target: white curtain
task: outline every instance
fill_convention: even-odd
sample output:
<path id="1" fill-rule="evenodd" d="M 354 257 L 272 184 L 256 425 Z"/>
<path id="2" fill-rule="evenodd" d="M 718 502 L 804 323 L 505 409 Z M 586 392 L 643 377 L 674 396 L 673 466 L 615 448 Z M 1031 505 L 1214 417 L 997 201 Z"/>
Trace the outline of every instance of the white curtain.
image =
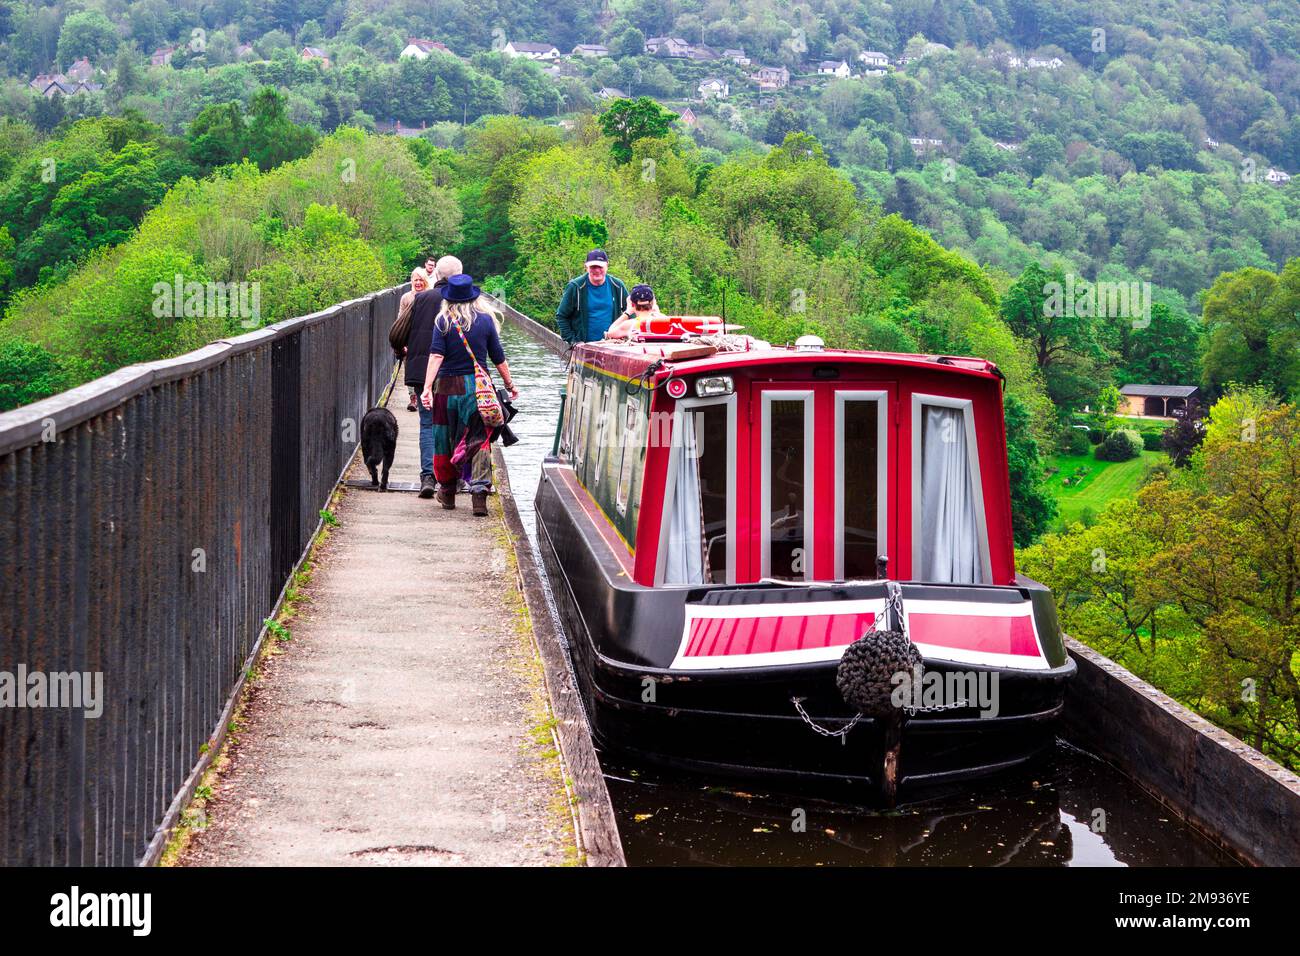
<path id="1" fill-rule="evenodd" d="M 677 456 L 668 529 L 668 539 L 663 546 L 667 548 L 664 582 L 668 584 L 703 584 L 702 537 L 702 518 L 699 474 L 698 470 L 699 452 L 696 442 L 695 416 L 686 411 L 678 412 L 674 429 L 680 429 L 680 446 L 676 450 Z"/>
<path id="2" fill-rule="evenodd" d="M 934 582 L 977 583 L 982 579 L 978 541 L 978 527 L 963 410 L 938 406 L 925 406 L 922 463 L 922 537 L 920 579 Z"/>

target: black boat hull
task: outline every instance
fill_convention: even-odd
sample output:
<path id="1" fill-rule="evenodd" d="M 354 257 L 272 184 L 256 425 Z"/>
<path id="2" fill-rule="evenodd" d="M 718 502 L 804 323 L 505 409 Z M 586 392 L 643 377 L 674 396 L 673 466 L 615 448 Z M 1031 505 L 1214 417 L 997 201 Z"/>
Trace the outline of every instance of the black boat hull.
<path id="1" fill-rule="evenodd" d="M 688 601 L 697 602 L 708 589 L 652 589 L 630 584 L 581 510 L 573 506 L 568 489 L 544 469 L 536 500 L 539 548 L 568 641 L 576 678 L 598 747 L 626 759 L 734 778 L 776 778 L 811 786 L 877 786 L 883 757 L 884 726 L 872 718 L 861 718 L 844 737 L 819 734 L 794 706 L 797 698 L 812 722 L 832 733 L 844 727 L 855 715 L 836 690 L 836 661 L 777 666 L 683 671 L 670 668 Z M 1052 744 L 1068 681 L 1076 667 L 1060 647 L 1048 670 L 1018 671 L 926 660 L 925 672 L 996 672 L 997 714 L 989 717 L 970 707 L 915 714 L 903 724 L 898 786 L 906 790 L 993 773 L 1025 762 Z M 829 600 L 884 594 L 882 584 L 819 588 L 818 595 Z M 949 597 L 952 589 L 906 586 L 914 594 L 930 591 Z M 754 587 L 753 601 L 771 600 L 770 589 Z M 733 600 L 747 600 L 744 587 L 726 589 Z M 1054 610 L 1040 626 L 1055 627 Z M 1033 593 L 1036 614 L 1041 598 Z"/>

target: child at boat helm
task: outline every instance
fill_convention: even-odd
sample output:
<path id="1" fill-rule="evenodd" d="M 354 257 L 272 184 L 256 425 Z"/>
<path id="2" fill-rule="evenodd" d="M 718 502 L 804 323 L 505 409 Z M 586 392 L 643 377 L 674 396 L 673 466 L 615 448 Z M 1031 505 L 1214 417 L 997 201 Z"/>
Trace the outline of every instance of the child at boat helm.
<path id="1" fill-rule="evenodd" d="M 629 295 L 629 306 L 611 326 L 605 334 L 605 338 L 626 338 L 637 328 L 638 319 L 661 314 L 652 288 L 644 283 L 633 287 Z"/>
<path id="2" fill-rule="evenodd" d="M 628 293 L 624 283 L 608 274 L 608 257 L 602 249 L 593 249 L 587 254 L 586 273 L 570 280 L 566 286 L 556 313 L 556 322 L 561 336 L 569 345 L 601 339 L 614 321 L 627 307 Z"/>

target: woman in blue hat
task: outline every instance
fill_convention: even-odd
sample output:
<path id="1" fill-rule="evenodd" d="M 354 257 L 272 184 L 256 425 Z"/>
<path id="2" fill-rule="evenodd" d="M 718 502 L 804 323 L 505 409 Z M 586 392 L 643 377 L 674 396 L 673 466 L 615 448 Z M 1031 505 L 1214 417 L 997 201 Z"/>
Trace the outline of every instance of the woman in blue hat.
<path id="1" fill-rule="evenodd" d="M 491 361 L 513 400 L 518 397 L 493 317 L 475 306 L 481 291 L 467 274 L 450 275 L 443 289 L 443 308 L 435 321 L 421 402 L 431 412 L 433 435 L 433 471 L 439 483 L 437 498 L 444 509 L 453 509 L 463 460 L 470 461 L 470 491 L 474 516 L 487 516 L 487 494 L 493 484 L 490 446 L 494 430 L 486 428 L 478 411 L 475 383 L 475 363 L 486 371 Z"/>

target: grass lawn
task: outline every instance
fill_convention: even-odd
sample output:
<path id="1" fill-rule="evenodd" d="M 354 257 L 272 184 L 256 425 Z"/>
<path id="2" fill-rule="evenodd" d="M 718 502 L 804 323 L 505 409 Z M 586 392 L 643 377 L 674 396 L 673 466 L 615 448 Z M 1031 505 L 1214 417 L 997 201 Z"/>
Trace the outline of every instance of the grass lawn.
<path id="1" fill-rule="evenodd" d="M 1047 486 L 1057 498 L 1059 509 L 1058 525 L 1065 526 L 1080 519 L 1085 508 L 1099 513 L 1111 500 L 1130 497 L 1135 494 L 1149 466 L 1168 458 L 1162 451 L 1143 451 L 1139 457 L 1125 462 L 1110 462 L 1098 460 L 1091 455 L 1052 455 L 1047 460 L 1048 466 L 1059 468 L 1059 473 L 1048 476 Z M 1088 474 L 1078 483 L 1064 486 L 1061 479 L 1072 475 L 1079 466 L 1089 468 Z"/>

